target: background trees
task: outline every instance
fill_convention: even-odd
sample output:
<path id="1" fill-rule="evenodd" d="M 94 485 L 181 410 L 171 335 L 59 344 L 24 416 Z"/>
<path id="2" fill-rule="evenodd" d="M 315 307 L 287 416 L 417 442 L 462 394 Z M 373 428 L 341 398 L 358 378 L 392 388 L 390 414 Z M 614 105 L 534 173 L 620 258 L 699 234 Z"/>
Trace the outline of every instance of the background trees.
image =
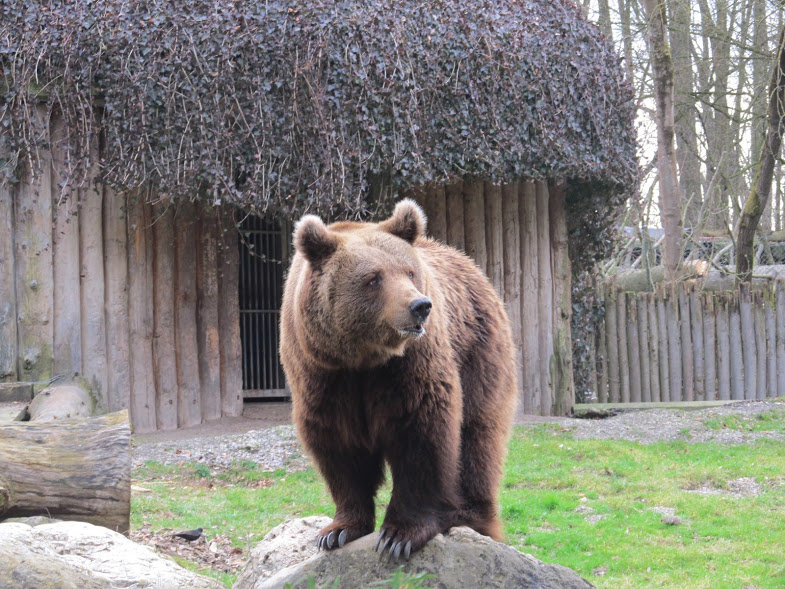
<path id="1" fill-rule="evenodd" d="M 669 226 L 668 197 L 675 189 L 666 177 L 672 166 L 665 168 L 657 164 L 658 145 L 664 146 L 667 160 L 675 154 L 681 221 L 685 230 L 685 246 L 690 247 L 690 237 L 698 234 L 729 237 L 736 240 L 744 202 L 752 190 L 766 132 L 770 93 L 769 86 L 785 10 L 779 0 L 586 0 L 584 6 L 616 46 L 637 92 L 641 167 L 644 178 L 639 201 L 631 204 L 625 224 L 638 227 Z M 760 213 L 760 231 L 769 232 L 785 230 L 785 195 L 783 191 L 783 158 L 778 154 L 773 158 L 771 197 Z M 673 111 L 660 113 L 673 119 L 674 154 L 667 151 L 668 135 L 657 134 L 658 96 L 666 96 L 670 90 L 656 87 L 663 82 L 661 60 L 658 56 L 657 37 L 663 43 L 672 64 Z M 663 33 L 655 29 L 660 18 L 664 24 Z M 663 192 L 663 180 L 670 188 Z"/>

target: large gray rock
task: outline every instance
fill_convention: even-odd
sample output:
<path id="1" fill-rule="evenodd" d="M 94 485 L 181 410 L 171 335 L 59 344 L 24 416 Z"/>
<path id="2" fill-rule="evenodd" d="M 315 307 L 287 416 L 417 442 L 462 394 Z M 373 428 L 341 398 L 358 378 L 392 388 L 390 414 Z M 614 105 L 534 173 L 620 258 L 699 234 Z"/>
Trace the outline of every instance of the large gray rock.
<path id="1" fill-rule="evenodd" d="M 109 529 L 82 522 L 56 522 L 32 526 L 21 522 L 0 522 L 0 587 L 12 587 L 16 589 L 38 589 L 44 587 L 56 587 L 60 589 L 146 588 L 167 589 L 178 587 L 217 589 L 224 587 L 219 582 L 185 570 L 173 561 L 158 555 L 149 548 L 135 543 Z"/>
<path id="2" fill-rule="evenodd" d="M 48 421 L 87 417 L 91 416 L 94 408 L 94 404 L 89 392 L 77 383 L 52 385 L 39 392 L 31 402 L 28 409 L 31 421 Z"/>
<path id="3" fill-rule="evenodd" d="M 393 576 L 400 565 L 381 561 L 374 550 L 378 536 L 373 533 L 334 551 L 314 554 L 315 535 L 319 528 L 312 523 L 298 524 L 297 520 L 283 524 L 277 528 L 253 549 L 250 560 L 237 579 L 233 589 L 283 588 L 289 582 L 293 589 L 308 588 L 310 576 L 317 587 L 331 586 L 334 580 L 340 578 L 339 587 L 363 588 L 376 584 Z M 549 565 L 465 527 L 451 529 L 448 535 L 439 535 L 429 542 L 424 549 L 412 555 L 410 561 L 403 565 L 403 571 L 410 574 L 429 573 L 436 576 L 424 582 L 425 586 L 442 589 L 487 588 L 589 589 L 593 586 L 570 569 L 556 565 Z M 269 577 L 270 562 L 280 562 L 279 550 L 288 550 L 281 536 L 286 536 L 287 528 L 297 530 L 298 535 L 309 530 L 307 549 L 298 553 L 313 554 L 303 561 L 281 570 Z M 298 547 L 302 541 L 298 538 L 293 545 Z"/>

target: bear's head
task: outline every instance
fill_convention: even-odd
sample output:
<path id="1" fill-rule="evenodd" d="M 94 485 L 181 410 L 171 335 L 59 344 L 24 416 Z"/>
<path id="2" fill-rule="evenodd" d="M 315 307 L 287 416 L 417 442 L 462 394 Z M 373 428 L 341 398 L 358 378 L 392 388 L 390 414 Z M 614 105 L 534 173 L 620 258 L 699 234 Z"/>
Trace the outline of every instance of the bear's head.
<path id="1" fill-rule="evenodd" d="M 424 336 L 432 303 L 426 294 L 428 289 L 425 268 L 414 244 L 425 232 L 426 218 L 421 208 L 412 200 L 406 199 L 397 204 L 391 217 L 380 223 L 343 222 L 326 225 L 315 215 L 306 215 L 295 226 L 294 243 L 297 254 L 307 262 L 298 295 L 297 312 L 301 319 L 302 333 L 312 353 L 330 363 L 349 368 L 369 367 L 386 362 L 390 357 L 403 354 L 408 344 Z"/>

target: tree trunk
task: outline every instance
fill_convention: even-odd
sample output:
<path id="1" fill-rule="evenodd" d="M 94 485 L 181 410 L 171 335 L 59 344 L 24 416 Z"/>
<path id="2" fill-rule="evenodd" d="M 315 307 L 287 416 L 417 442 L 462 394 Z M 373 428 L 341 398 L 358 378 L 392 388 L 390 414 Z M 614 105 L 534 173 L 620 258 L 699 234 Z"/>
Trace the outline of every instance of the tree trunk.
<path id="1" fill-rule="evenodd" d="M 99 417 L 51 422 L 11 422 L 0 426 L 0 466 L 0 518 L 44 515 L 60 519 L 85 521 L 125 533 L 129 528 L 130 502 L 130 433 L 127 410 Z"/>
<path id="2" fill-rule="evenodd" d="M 665 232 L 663 261 L 669 281 L 675 281 L 681 263 L 682 241 L 682 195 L 678 180 L 677 163 L 674 141 L 674 78 L 673 65 L 668 40 L 667 24 L 664 3 L 657 0 L 642 0 L 648 23 L 648 39 L 654 77 L 657 120 L 657 129 L 660 214 Z"/>
<path id="3" fill-rule="evenodd" d="M 775 165 L 781 150 L 783 127 L 785 127 L 785 27 L 779 37 L 777 57 L 773 70 L 769 92 L 768 124 L 761 154 L 756 169 L 751 191 L 746 200 L 738 228 L 736 265 L 738 282 L 747 282 L 751 281 L 753 262 L 753 244 L 754 236 L 764 208 L 769 199 Z"/>

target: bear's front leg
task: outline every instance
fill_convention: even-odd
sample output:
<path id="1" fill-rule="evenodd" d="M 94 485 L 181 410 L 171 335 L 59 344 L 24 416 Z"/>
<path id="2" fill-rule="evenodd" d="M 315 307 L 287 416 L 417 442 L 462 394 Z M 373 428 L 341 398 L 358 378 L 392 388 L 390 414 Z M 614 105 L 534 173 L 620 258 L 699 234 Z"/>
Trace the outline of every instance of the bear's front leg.
<path id="1" fill-rule="evenodd" d="M 380 455 L 375 455 L 359 449 L 343 450 L 322 445 L 319 449 L 312 450 L 312 455 L 325 479 L 336 506 L 336 512 L 332 523 L 320 530 L 317 536 L 317 545 L 319 549 L 329 550 L 340 547 L 373 531 L 375 516 L 374 496 L 383 479 L 383 461 Z"/>
<path id="2" fill-rule="evenodd" d="M 424 417 L 428 422 L 416 418 L 400 431 L 390 443 L 386 453 L 393 477 L 393 489 L 391 499 L 379 535 L 376 548 L 382 556 L 397 561 L 402 557 L 407 560 L 411 553 L 420 549 L 436 535 L 447 531 L 451 526 L 460 503 L 458 492 L 458 479 L 460 436 L 460 413 L 425 410 L 420 417 Z"/>

